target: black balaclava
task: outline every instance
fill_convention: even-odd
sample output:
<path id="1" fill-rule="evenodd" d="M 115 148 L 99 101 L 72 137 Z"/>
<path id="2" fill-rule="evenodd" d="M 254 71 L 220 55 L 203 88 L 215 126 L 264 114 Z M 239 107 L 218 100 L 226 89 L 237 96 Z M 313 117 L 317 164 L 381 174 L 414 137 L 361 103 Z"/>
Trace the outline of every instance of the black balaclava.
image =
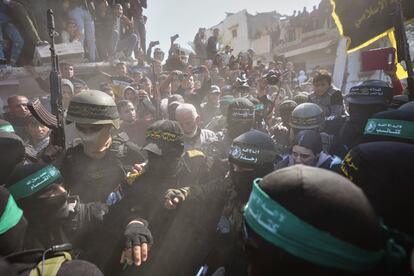
<path id="1" fill-rule="evenodd" d="M 14 215 L 15 221 L 11 224 L 15 225 L 9 225 L 8 229 L 4 228 L 5 233 L 0 233 L 0 256 L 5 256 L 18 251 L 23 248 L 23 243 L 24 237 L 28 223 L 23 215 L 21 210 L 16 212 L 11 212 L 10 211 L 10 206 L 8 209 L 9 213 L 6 212 L 6 207 L 11 203 L 8 201 L 13 201 L 12 197 L 6 188 L 0 185 L 0 217 L 8 215 Z M 16 211 L 17 206 L 12 204 L 15 211 Z M 2 224 L 2 229 L 4 226 Z"/>
<path id="2" fill-rule="evenodd" d="M 361 143 L 363 136 L 364 129 L 368 119 L 374 114 L 382 111 L 386 110 L 386 106 L 381 104 L 375 104 L 371 105 L 363 104 L 353 104 L 349 103 L 350 118 L 349 122 L 346 122 L 341 130 L 339 135 L 341 138 L 341 143 L 347 146 L 349 149 L 358 144 Z"/>
<path id="3" fill-rule="evenodd" d="M 161 156 L 148 151 L 148 172 L 153 175 L 160 178 L 166 178 L 176 176 L 179 170 L 181 165 L 180 158 L 181 154 L 170 154 Z"/>
<path id="4" fill-rule="evenodd" d="M 350 121 L 363 127 L 364 127 L 367 120 L 374 114 L 378 112 L 385 111 L 386 109 L 386 105 L 382 104 L 354 104 L 350 103 L 349 106 Z"/>
<path id="5" fill-rule="evenodd" d="M 245 98 L 236 98 L 234 102 L 229 105 L 227 117 L 227 125 L 228 135 L 233 139 L 244 133 L 248 131 L 253 127 L 254 123 L 254 114 L 255 110 L 254 106 L 252 102 Z"/>
<path id="6" fill-rule="evenodd" d="M 278 170 L 264 177 L 258 184 L 261 189 L 267 196 L 304 222 L 340 240 L 362 249 L 375 252 L 385 247 L 379 222 L 374 211 L 367 198 L 362 191 L 348 180 L 333 172 L 327 170 L 301 165 L 297 165 Z M 246 244 L 249 249 L 250 268 L 251 276 L 266 275 L 346 275 L 382 275 L 375 271 L 365 271 L 358 273 L 321 265 L 308 261 L 292 253 L 288 253 L 285 248 L 273 244 L 255 230 L 245 221 L 245 232 Z M 312 239 L 311 235 L 307 237 L 295 236 L 306 243 L 306 238 Z M 267 205 L 276 217 L 280 213 Z M 290 221 L 286 219 L 286 224 Z"/>
<path id="7" fill-rule="evenodd" d="M 414 129 L 414 111 L 402 110 L 388 110 L 390 111 L 385 111 L 374 114 L 367 122 L 364 129 L 364 136 L 362 141 L 363 143 L 381 141 L 388 141 L 401 142 L 410 144 L 414 144 L 414 132 L 411 130 Z"/>
<path id="8" fill-rule="evenodd" d="M 414 202 L 411 197 L 414 193 L 414 167 L 412 163 L 414 154 L 414 145 L 397 142 L 371 142 L 355 146 L 345 157 L 341 166 L 341 174 L 348 178 L 363 190 L 370 201 L 376 212 L 384 221 L 386 225 L 390 227 L 406 233 L 414 237 L 414 225 L 409 218 L 410 211 L 414 209 Z"/>
<path id="9" fill-rule="evenodd" d="M 247 202 L 247 200 L 251 191 L 253 180 L 259 177 L 263 177 L 274 170 L 274 162 L 277 158 L 276 150 L 273 141 L 269 135 L 257 130 L 250 130 L 233 140 L 229 155 L 230 167 L 230 176 L 234 185 L 234 187 L 238 195 L 238 199 L 243 203 Z M 235 172 L 232 163 L 242 167 L 252 169 L 254 170 Z"/>
<path id="10" fill-rule="evenodd" d="M 172 176 L 177 174 L 180 157 L 182 156 L 184 148 L 183 135 L 183 131 L 178 122 L 170 120 L 159 120 L 150 125 L 147 130 L 146 137 L 146 144 L 143 149 L 148 152 L 148 173 L 153 174 L 157 177 L 163 177 L 161 178 Z"/>
<path id="11" fill-rule="evenodd" d="M 13 133 L 4 132 L 0 132 L 0 154 L 1 152 L 0 161 L 0 184 L 4 184 L 7 180 L 8 177 L 13 170 L 16 165 L 24 159 L 25 153 L 25 148 L 22 139 L 17 135 Z"/>
<path id="12" fill-rule="evenodd" d="M 45 180 L 46 185 L 34 193 L 29 195 L 22 195 L 18 198 L 16 196 L 16 201 L 23 210 L 30 224 L 40 226 L 43 228 L 66 216 L 67 214 L 67 203 L 68 193 L 65 191 L 49 197 L 39 197 L 59 183 L 62 183 L 62 179 L 59 172 L 55 167 L 41 163 L 33 163 L 31 164 L 20 164 L 14 169 L 7 182 L 6 185 L 12 192 L 12 187 L 14 187 L 16 183 L 22 183 L 19 185 L 30 185 L 29 183 L 35 179 L 41 170 L 45 170 L 49 168 L 52 168 L 54 172 L 54 178 L 48 177 L 48 180 Z"/>

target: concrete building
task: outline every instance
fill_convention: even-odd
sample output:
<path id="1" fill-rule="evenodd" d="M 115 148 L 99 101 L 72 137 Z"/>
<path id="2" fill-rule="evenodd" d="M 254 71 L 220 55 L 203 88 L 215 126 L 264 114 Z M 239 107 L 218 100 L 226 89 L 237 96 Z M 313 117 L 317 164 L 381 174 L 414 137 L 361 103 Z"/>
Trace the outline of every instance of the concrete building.
<path id="1" fill-rule="evenodd" d="M 275 11 L 263 13 L 258 13 L 255 15 L 249 14 L 246 10 L 242 10 L 236 13 L 228 13 L 225 19 L 218 24 L 209 28 L 208 35 L 211 35 L 213 29 L 218 28 L 220 31 L 220 46 L 230 45 L 233 48 L 236 55 L 241 52 L 244 52 L 251 48 L 257 52 L 264 53 L 268 53 L 270 50 L 270 37 L 265 38 L 271 29 L 278 26 L 281 15 Z"/>

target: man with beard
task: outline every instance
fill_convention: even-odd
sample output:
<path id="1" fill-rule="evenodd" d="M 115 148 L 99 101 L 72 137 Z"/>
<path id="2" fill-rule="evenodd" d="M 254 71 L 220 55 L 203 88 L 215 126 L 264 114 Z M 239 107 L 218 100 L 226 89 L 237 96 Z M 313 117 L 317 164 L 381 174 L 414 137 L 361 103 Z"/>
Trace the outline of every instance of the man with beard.
<path id="1" fill-rule="evenodd" d="M 263 177 L 274 170 L 274 164 L 278 157 L 275 145 L 272 139 L 269 135 L 257 130 L 250 130 L 233 140 L 230 150 L 229 157 L 230 169 L 229 173 L 224 181 L 231 182 L 230 187 L 230 191 L 226 196 L 225 205 L 217 228 L 218 232 L 210 254 L 207 263 L 211 273 L 218 270 L 224 270 L 227 275 L 246 275 L 245 257 L 242 246 L 240 236 L 242 232 L 242 218 L 244 206 L 248 200 L 249 195 L 252 189 L 252 183 L 257 178 Z"/>
<path id="2" fill-rule="evenodd" d="M 184 134 L 184 150 L 193 149 L 202 149 L 207 144 L 217 140 L 216 134 L 210 130 L 200 128 L 200 118 L 194 105 L 184 103 L 177 106 L 175 118 L 178 122 L 183 130 Z"/>
<path id="3" fill-rule="evenodd" d="M 111 206 L 122 198 L 121 187 L 125 180 L 127 172 L 131 171 L 134 165 L 143 163 L 145 159 L 137 146 L 128 140 L 128 137 L 122 133 L 112 137 L 111 132 L 114 128 L 118 129 L 120 125 L 118 112 L 116 104 L 110 96 L 100 91 L 94 90 L 89 90 L 80 93 L 73 97 L 69 105 L 66 119 L 71 122 L 75 123 L 76 129 L 80 138 L 80 144 L 72 148 L 68 148 L 62 163 L 62 174 L 65 179 L 65 186 L 72 194 L 76 194 L 80 196 L 84 202 L 104 202 Z"/>

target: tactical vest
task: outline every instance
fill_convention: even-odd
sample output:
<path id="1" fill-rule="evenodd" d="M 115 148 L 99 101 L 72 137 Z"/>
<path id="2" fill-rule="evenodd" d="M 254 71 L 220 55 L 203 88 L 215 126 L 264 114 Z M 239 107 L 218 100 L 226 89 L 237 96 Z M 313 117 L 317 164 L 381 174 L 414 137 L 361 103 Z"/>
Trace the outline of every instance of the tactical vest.
<path id="1" fill-rule="evenodd" d="M 36 267 L 32 269 L 29 275 L 30 276 L 39 276 L 43 275 L 52 276 L 56 276 L 61 266 L 64 262 L 71 261 L 72 259 L 70 254 L 66 252 L 62 252 L 57 256 L 52 257 L 38 263 Z"/>

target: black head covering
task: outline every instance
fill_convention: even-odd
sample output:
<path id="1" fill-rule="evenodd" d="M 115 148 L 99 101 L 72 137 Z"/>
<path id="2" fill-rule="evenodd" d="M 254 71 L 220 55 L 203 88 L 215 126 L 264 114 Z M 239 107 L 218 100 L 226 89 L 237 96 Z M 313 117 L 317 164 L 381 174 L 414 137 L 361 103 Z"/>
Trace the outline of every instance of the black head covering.
<path id="1" fill-rule="evenodd" d="M 344 159 L 341 168 L 341 173 L 351 180 L 362 189 L 372 204 L 378 215 L 383 218 L 385 223 L 390 227 L 395 228 L 414 236 L 414 225 L 409 217 L 411 210 L 414 210 L 414 202 L 412 199 L 414 192 L 414 167 L 413 163 L 414 150 L 414 146 L 409 144 L 394 142 L 373 142 L 358 145 L 349 152 Z"/>
<path id="2" fill-rule="evenodd" d="M 266 164 L 273 164 L 277 157 L 277 152 L 275 148 L 275 145 L 271 137 L 267 134 L 257 130 L 251 130 L 234 139 L 230 151 L 229 156 L 229 160 L 234 163 L 237 163 L 243 166 L 251 166 L 255 167 L 262 166 Z"/>
<path id="3" fill-rule="evenodd" d="M 405 143 L 414 144 L 414 111 L 400 110 L 391 110 L 374 114 L 366 123 L 364 133 L 363 142 L 388 141 L 402 142 Z"/>
<path id="4" fill-rule="evenodd" d="M 399 110 L 410 111 L 414 112 L 414 101 L 409 101 L 411 102 L 406 103 L 399 107 Z"/>
<path id="5" fill-rule="evenodd" d="M 68 195 L 68 192 L 62 192 L 49 197 L 38 197 L 47 191 L 54 183 L 62 184 L 63 180 L 58 169 L 51 165 L 40 163 L 30 163 L 28 164 L 20 164 L 16 166 L 7 181 L 6 186 L 14 196 L 20 207 L 24 210 L 26 218 L 27 218 L 31 225 L 36 223 L 41 224 L 47 222 L 51 222 L 61 214 L 63 206 L 65 206 Z M 35 190 L 32 189 L 33 192 L 29 193 L 27 189 L 22 189 L 20 188 L 34 186 Z"/>
<path id="6" fill-rule="evenodd" d="M 359 104 L 363 105 L 368 104 L 380 104 L 387 105 L 392 100 L 392 96 L 393 92 L 391 87 L 385 82 L 381 80 L 368 80 L 363 82 L 356 86 L 352 87 L 346 97 L 347 101 L 352 104 Z"/>
<path id="7" fill-rule="evenodd" d="M 392 109 L 397 109 L 403 105 L 409 102 L 409 100 L 408 95 L 403 94 L 401 95 L 397 95 L 393 96 L 391 103 L 389 104 L 389 108 Z"/>
<path id="8" fill-rule="evenodd" d="M 178 122 L 169 120 L 159 120 L 150 125 L 147 130 L 146 137 L 146 146 L 142 149 L 153 153 L 160 156 L 169 154 L 169 153 L 180 156 L 182 154 L 184 146 L 183 137 L 183 131 Z"/>
<path id="9" fill-rule="evenodd" d="M 228 110 L 227 119 L 228 133 L 233 139 L 240 135 L 249 130 L 253 127 L 254 121 L 255 111 L 255 107 L 253 103 L 249 100 L 245 98 L 237 98 L 229 105 Z"/>
<path id="10" fill-rule="evenodd" d="M 374 211 L 362 190 L 345 178 L 335 173 L 322 169 L 300 165 L 296 165 L 276 171 L 264 177 L 259 185 L 268 196 L 297 217 L 316 228 L 327 233 L 336 238 L 362 249 L 376 251 L 382 248 L 383 244 L 381 240 L 381 229 Z M 252 275 L 269 275 L 279 273 L 283 275 L 355 275 L 340 270 L 326 267 L 311 263 L 289 253 L 265 240 L 246 223 L 249 240 L 254 242 L 256 249 L 251 255 L 252 265 Z M 367 272 L 362 275 L 372 275 Z"/>
<path id="11" fill-rule="evenodd" d="M 4 184 L 7 179 L 9 175 L 13 170 L 16 165 L 24 159 L 25 155 L 25 149 L 23 141 L 19 136 L 13 133 L 7 132 L 0 132 L 0 151 L 1 155 L 0 160 L 0 184 Z"/>
<path id="12" fill-rule="evenodd" d="M 16 225 L 15 225 L 4 233 L 0 235 L 0 256 L 5 256 L 13 253 L 18 251 L 22 249 L 24 237 L 26 230 L 28 224 L 24 216 L 21 216 Z M 0 217 L 3 217 L 6 207 L 11 196 L 7 189 L 0 185 Z"/>
<path id="13" fill-rule="evenodd" d="M 8 121 L 0 119 L 0 132 L 13 132 L 13 133 L 15 132 L 13 126 Z"/>
<path id="14" fill-rule="evenodd" d="M 247 200 L 252 188 L 252 183 L 255 178 L 262 177 L 274 170 L 274 164 L 278 156 L 276 151 L 274 142 L 269 135 L 257 130 L 250 130 L 234 139 L 230 149 L 229 158 L 231 165 L 230 170 L 230 174 L 235 190 L 238 194 L 238 198 L 241 202 L 245 203 Z M 240 171 L 236 171 L 233 164 L 246 168 L 246 167 L 254 170 Z"/>

